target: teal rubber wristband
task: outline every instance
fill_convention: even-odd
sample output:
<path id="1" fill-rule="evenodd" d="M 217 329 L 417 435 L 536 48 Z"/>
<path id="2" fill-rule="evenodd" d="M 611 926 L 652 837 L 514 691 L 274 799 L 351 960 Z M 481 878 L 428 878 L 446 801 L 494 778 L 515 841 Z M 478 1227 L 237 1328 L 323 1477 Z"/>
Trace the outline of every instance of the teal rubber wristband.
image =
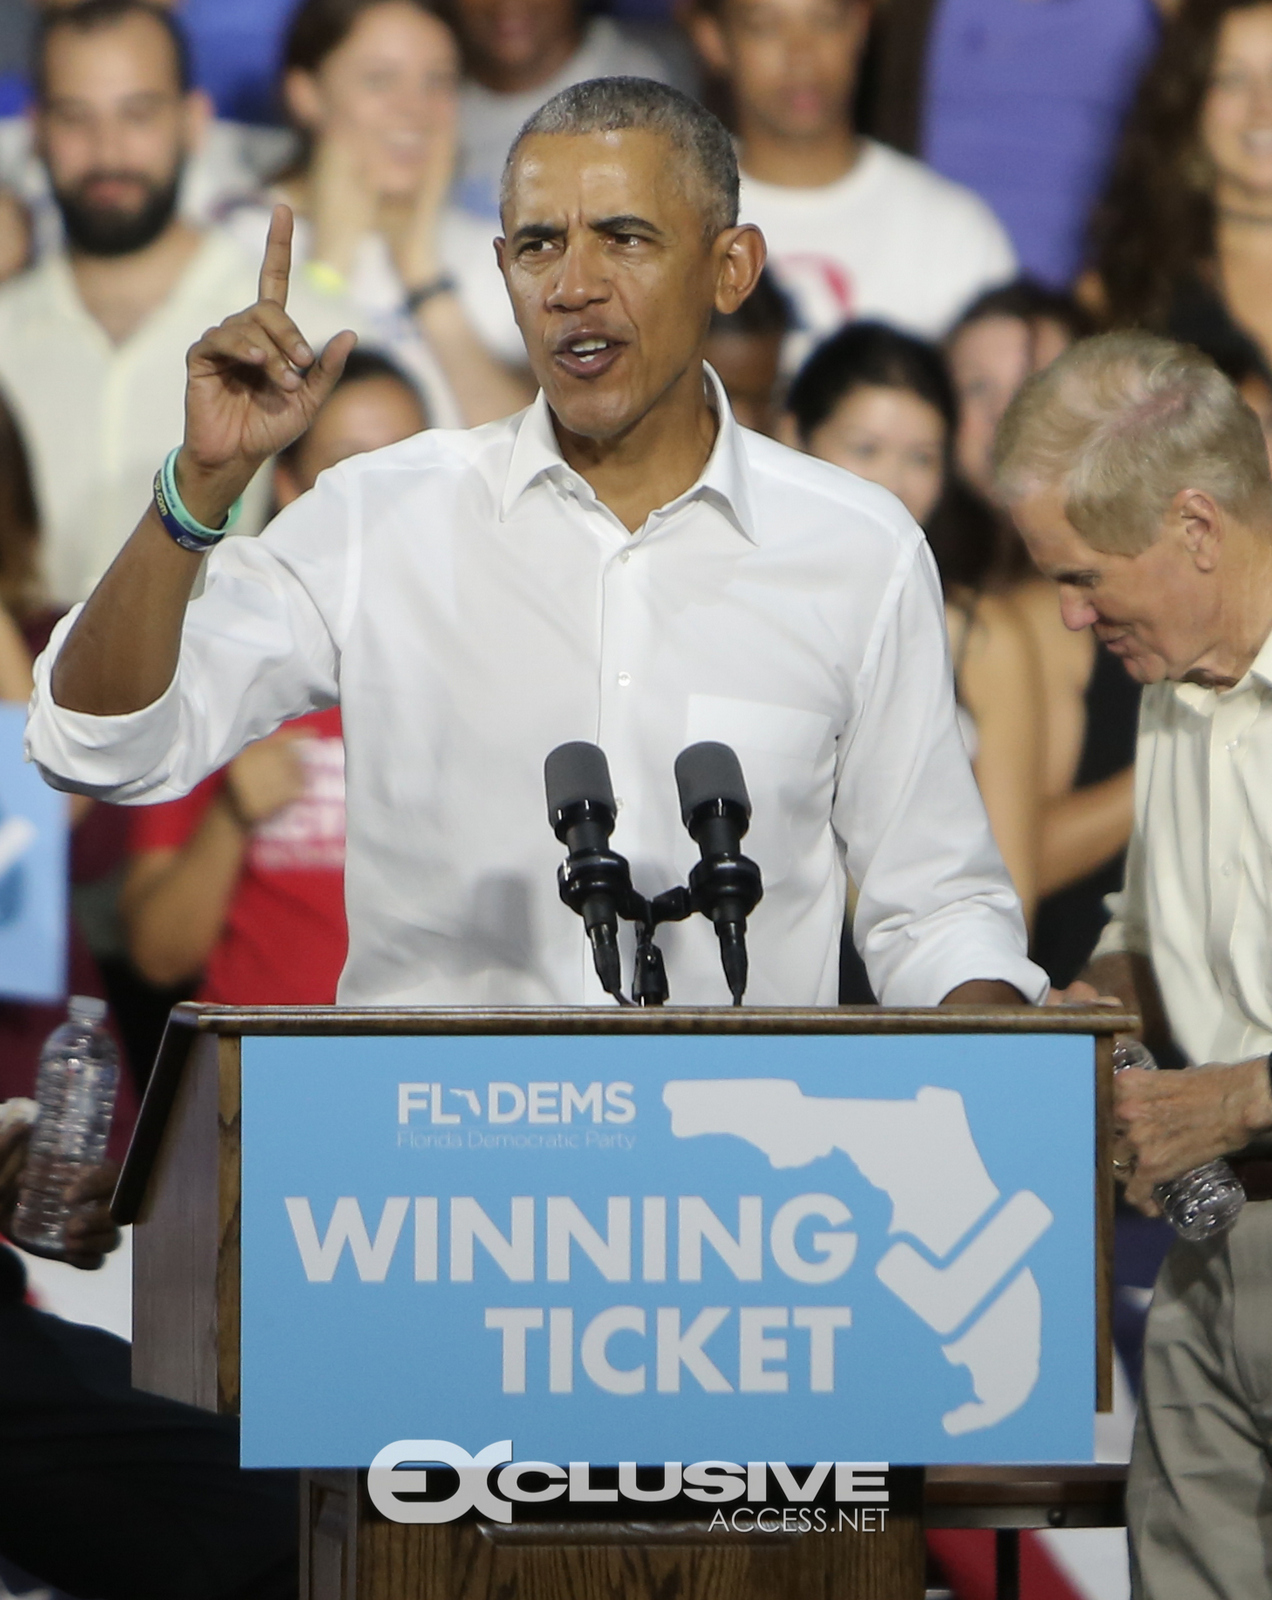
<path id="1" fill-rule="evenodd" d="M 242 497 L 238 498 L 230 508 L 225 521 L 219 529 L 209 528 L 196 520 L 182 502 L 175 479 L 175 463 L 180 450 L 178 446 L 170 452 L 155 476 L 153 490 L 156 510 L 166 530 L 178 545 L 195 553 L 204 553 L 214 547 L 234 525 L 241 513 Z"/>

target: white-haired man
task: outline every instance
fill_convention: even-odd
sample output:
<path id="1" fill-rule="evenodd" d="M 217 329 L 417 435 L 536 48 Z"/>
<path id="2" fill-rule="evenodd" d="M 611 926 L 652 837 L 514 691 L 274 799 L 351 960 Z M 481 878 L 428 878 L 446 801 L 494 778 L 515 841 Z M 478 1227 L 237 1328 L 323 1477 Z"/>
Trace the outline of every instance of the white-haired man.
<path id="1" fill-rule="evenodd" d="M 1136 776 L 1136 819 L 1123 894 L 1088 970 L 1090 982 L 1140 1007 L 1150 1045 L 1172 1038 L 1197 1069 L 1186 1073 L 1129 1071 L 1117 1079 L 1118 1146 L 1113 1155 L 1132 1202 L 1152 1213 L 1154 1185 L 1227 1153 L 1250 1199 L 1230 1236 L 1201 1246 L 1175 1245 L 1159 1276 L 1148 1323 L 1141 1404 L 1128 1497 L 1134 1592 L 1145 1600 L 1251 1600 L 1272 1595 L 1272 1166 L 1257 1142 L 1272 1133 L 1272 577 L 1272 484 L 1260 425 L 1224 377 L 1202 355 L 1146 334 L 1107 335 L 1077 346 L 1026 385 L 1003 420 L 996 449 L 997 479 L 1039 568 L 1058 583 L 1063 620 L 1074 630 L 1090 626 L 1144 685 Z"/>

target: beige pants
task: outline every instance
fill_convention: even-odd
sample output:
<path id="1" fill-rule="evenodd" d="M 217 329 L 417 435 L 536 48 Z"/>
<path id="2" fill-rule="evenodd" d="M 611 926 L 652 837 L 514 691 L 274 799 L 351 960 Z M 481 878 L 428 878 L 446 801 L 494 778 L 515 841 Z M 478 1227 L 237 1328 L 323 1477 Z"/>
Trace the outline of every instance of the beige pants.
<path id="1" fill-rule="evenodd" d="M 1160 1270 L 1147 1323 L 1142 1390 L 1128 1486 L 1128 1522 L 1131 1546 L 1132 1592 L 1137 1600 L 1272 1600 L 1272 1201 L 1248 1203 L 1231 1233 L 1217 1245 L 1175 1245 Z"/>

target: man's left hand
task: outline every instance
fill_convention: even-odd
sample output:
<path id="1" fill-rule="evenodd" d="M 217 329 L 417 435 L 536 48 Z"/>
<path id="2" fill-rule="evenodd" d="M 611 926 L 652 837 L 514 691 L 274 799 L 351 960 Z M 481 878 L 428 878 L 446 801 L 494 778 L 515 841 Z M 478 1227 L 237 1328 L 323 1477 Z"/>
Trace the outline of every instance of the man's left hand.
<path id="1" fill-rule="evenodd" d="M 1115 1144 L 1113 1154 L 1116 1168 L 1128 1169 L 1125 1192 L 1129 1202 L 1150 1216 L 1161 1212 L 1151 1194 L 1154 1187 L 1247 1144 L 1252 1138 L 1272 1127 L 1272 1098 L 1267 1057 L 1237 1065 L 1212 1065 L 1184 1071 L 1157 1071 L 1129 1068 L 1117 1074 L 1114 1081 Z"/>
<path id="2" fill-rule="evenodd" d="M 1001 980 L 970 980 L 959 985 L 945 995 L 939 1004 L 943 1006 L 962 1005 L 974 1005 L 986 1007 L 1009 1006 L 1023 1006 L 1028 1004 L 1024 996 L 1013 985 Z"/>

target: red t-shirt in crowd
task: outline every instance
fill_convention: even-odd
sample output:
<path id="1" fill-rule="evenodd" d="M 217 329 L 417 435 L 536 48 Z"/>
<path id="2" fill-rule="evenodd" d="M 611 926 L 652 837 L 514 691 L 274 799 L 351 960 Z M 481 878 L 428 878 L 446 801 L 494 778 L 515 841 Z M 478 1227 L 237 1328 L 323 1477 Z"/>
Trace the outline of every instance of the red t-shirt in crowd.
<path id="1" fill-rule="evenodd" d="M 226 1004 L 332 1004 L 347 948 L 343 885 L 345 834 L 343 741 L 338 707 L 299 718 L 292 724 L 307 777 L 304 796 L 254 828 L 222 933 L 207 962 L 199 999 Z M 224 768 L 180 800 L 134 810 L 131 843 L 133 852 L 182 848 L 195 833 L 208 807 L 226 780 Z"/>

